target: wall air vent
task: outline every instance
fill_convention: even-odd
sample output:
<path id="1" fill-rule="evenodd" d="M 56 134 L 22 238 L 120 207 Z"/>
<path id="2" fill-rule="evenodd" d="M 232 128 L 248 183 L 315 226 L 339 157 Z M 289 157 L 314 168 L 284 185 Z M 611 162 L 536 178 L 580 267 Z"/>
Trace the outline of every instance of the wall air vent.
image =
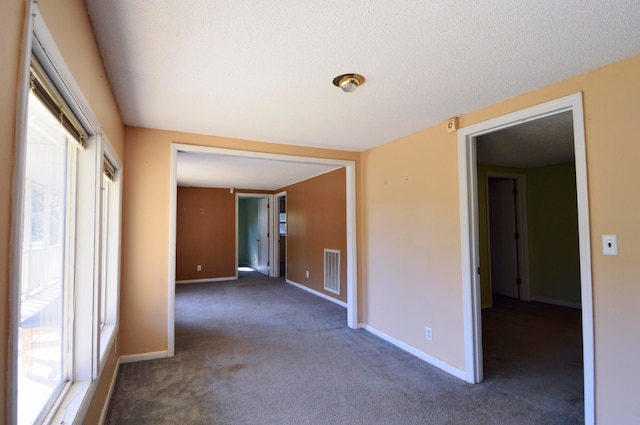
<path id="1" fill-rule="evenodd" d="M 340 295 L 340 250 L 324 249 L 324 289 L 329 292 Z"/>

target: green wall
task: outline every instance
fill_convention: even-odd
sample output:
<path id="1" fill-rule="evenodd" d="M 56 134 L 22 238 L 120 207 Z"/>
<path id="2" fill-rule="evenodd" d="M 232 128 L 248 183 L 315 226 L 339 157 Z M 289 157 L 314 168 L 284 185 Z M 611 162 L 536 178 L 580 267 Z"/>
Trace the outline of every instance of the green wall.
<path id="1" fill-rule="evenodd" d="M 479 242 L 481 297 L 483 306 L 491 302 L 490 285 L 490 267 L 487 211 L 486 172 L 498 172 L 524 175 L 526 180 L 529 269 L 530 295 L 534 297 L 579 304 L 581 299 L 580 286 L 577 217 L 577 205 L 575 183 L 575 167 L 573 163 L 527 169 L 485 166 L 478 165 L 478 220 Z"/>
<path id="2" fill-rule="evenodd" d="M 240 198 L 238 201 L 238 263 L 256 266 L 257 261 L 253 260 L 257 258 L 257 243 L 250 243 L 258 238 L 258 227 L 257 223 L 259 198 Z"/>
<path id="3" fill-rule="evenodd" d="M 576 184 L 574 163 L 570 163 L 527 170 L 527 205 L 531 296 L 581 304 L 580 282 Z"/>

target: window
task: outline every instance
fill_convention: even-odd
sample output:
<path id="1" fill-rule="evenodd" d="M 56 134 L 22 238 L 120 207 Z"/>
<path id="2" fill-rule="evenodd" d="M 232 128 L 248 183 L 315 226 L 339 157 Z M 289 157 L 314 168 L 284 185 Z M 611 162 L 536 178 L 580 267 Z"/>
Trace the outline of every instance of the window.
<path id="1" fill-rule="evenodd" d="M 73 227 L 65 228 L 75 206 L 73 187 L 77 153 L 81 140 L 66 129 L 47 104 L 47 93 L 34 87 L 29 94 L 28 108 L 24 194 L 20 292 L 20 313 L 18 333 L 18 424 L 31 424 L 40 419 L 59 394 L 68 379 L 67 369 L 69 337 L 67 326 L 68 299 L 73 283 L 69 253 L 73 250 Z M 32 85 L 42 85 L 32 72 Z"/>
<path id="2" fill-rule="evenodd" d="M 111 188 L 109 174 L 105 171 L 102 176 L 102 188 L 101 186 L 102 197 L 101 201 L 102 205 L 101 214 L 101 234 L 102 236 L 101 257 L 100 296 L 99 306 L 100 316 L 100 329 L 103 330 L 107 322 L 107 295 L 108 279 L 110 275 L 108 268 L 109 252 L 108 254 L 109 242 L 108 238 L 109 230 L 109 195 Z"/>
<path id="3" fill-rule="evenodd" d="M 109 333 L 112 332 L 117 319 L 119 268 L 119 243 L 120 213 L 120 200 L 121 174 L 115 160 L 110 159 L 114 156 L 104 154 L 101 182 L 101 270 L 99 285 L 99 309 L 101 337 L 100 342 L 101 356 L 107 348 L 105 344 L 109 342 Z"/>
<path id="4" fill-rule="evenodd" d="M 17 167 L 23 170 L 22 191 L 20 240 L 14 251 L 20 263 L 12 288 L 20 301 L 15 316 L 13 363 L 15 370 L 15 404 L 11 405 L 18 425 L 74 422 L 81 403 L 69 403 L 73 399 L 86 401 L 84 395 L 91 391 L 114 341 L 117 328 L 120 242 L 121 168 L 119 160 L 105 137 L 94 130 L 100 127 L 92 114 L 73 101 L 79 97 L 58 88 L 76 87 L 64 83 L 57 69 L 35 43 L 25 121 L 24 156 L 18 158 Z M 44 59 L 42 67 L 35 57 Z"/>

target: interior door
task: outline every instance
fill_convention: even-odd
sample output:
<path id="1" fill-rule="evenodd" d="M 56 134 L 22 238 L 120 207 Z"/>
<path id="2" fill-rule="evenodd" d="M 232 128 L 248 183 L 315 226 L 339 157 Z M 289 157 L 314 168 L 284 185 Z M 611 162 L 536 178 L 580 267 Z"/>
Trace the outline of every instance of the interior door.
<path id="1" fill-rule="evenodd" d="M 519 299 L 517 279 L 518 279 L 517 226 L 514 193 L 515 179 L 494 179 L 490 178 L 488 183 L 490 243 L 491 275 L 491 284 L 493 293 Z"/>
<path id="2" fill-rule="evenodd" d="M 258 258 L 257 271 L 262 274 L 269 276 L 269 236 L 268 232 L 269 216 L 269 205 L 268 198 L 259 198 L 258 205 L 258 235 L 256 240 L 258 244 Z"/>

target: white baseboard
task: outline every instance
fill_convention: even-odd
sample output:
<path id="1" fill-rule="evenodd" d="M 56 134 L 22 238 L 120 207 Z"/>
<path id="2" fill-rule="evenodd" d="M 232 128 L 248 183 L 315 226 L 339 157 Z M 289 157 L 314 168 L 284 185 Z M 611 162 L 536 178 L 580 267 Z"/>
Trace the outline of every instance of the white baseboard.
<path id="1" fill-rule="evenodd" d="M 531 296 L 530 299 L 531 301 L 535 301 L 543 303 L 551 304 L 566 307 L 572 308 L 581 309 L 582 307 L 580 303 L 577 303 L 560 300 L 553 299 L 542 297 L 535 296 Z"/>
<path id="2" fill-rule="evenodd" d="M 230 277 L 208 278 L 199 279 L 183 280 L 176 281 L 176 284 L 186 284 L 195 283 L 210 282 L 223 281 L 236 280 L 239 278 L 236 276 L 232 276 Z"/>
<path id="3" fill-rule="evenodd" d="M 287 283 L 298 288 L 320 297 L 339 305 L 342 307 L 347 308 L 347 303 L 341 301 L 337 299 L 315 290 L 300 284 L 292 281 L 286 278 L 286 283 Z"/>
<path id="4" fill-rule="evenodd" d="M 466 373 L 463 371 L 445 362 L 435 358 L 417 349 L 370 326 L 366 324 L 361 324 L 358 326 L 364 329 L 382 339 L 413 355 L 426 362 L 458 378 L 462 380 L 466 380 Z"/>
<path id="5" fill-rule="evenodd" d="M 166 351 L 161 351 L 145 353 L 121 356 L 119 359 L 119 363 L 122 364 L 135 362 L 165 358 L 169 357 L 167 349 Z"/>
<path id="6" fill-rule="evenodd" d="M 115 387 L 117 380 L 117 378 L 121 361 L 118 357 L 116 364 L 107 395 L 105 401 L 101 414 L 99 421 L 99 425 L 103 425 L 106 419 Z"/>

